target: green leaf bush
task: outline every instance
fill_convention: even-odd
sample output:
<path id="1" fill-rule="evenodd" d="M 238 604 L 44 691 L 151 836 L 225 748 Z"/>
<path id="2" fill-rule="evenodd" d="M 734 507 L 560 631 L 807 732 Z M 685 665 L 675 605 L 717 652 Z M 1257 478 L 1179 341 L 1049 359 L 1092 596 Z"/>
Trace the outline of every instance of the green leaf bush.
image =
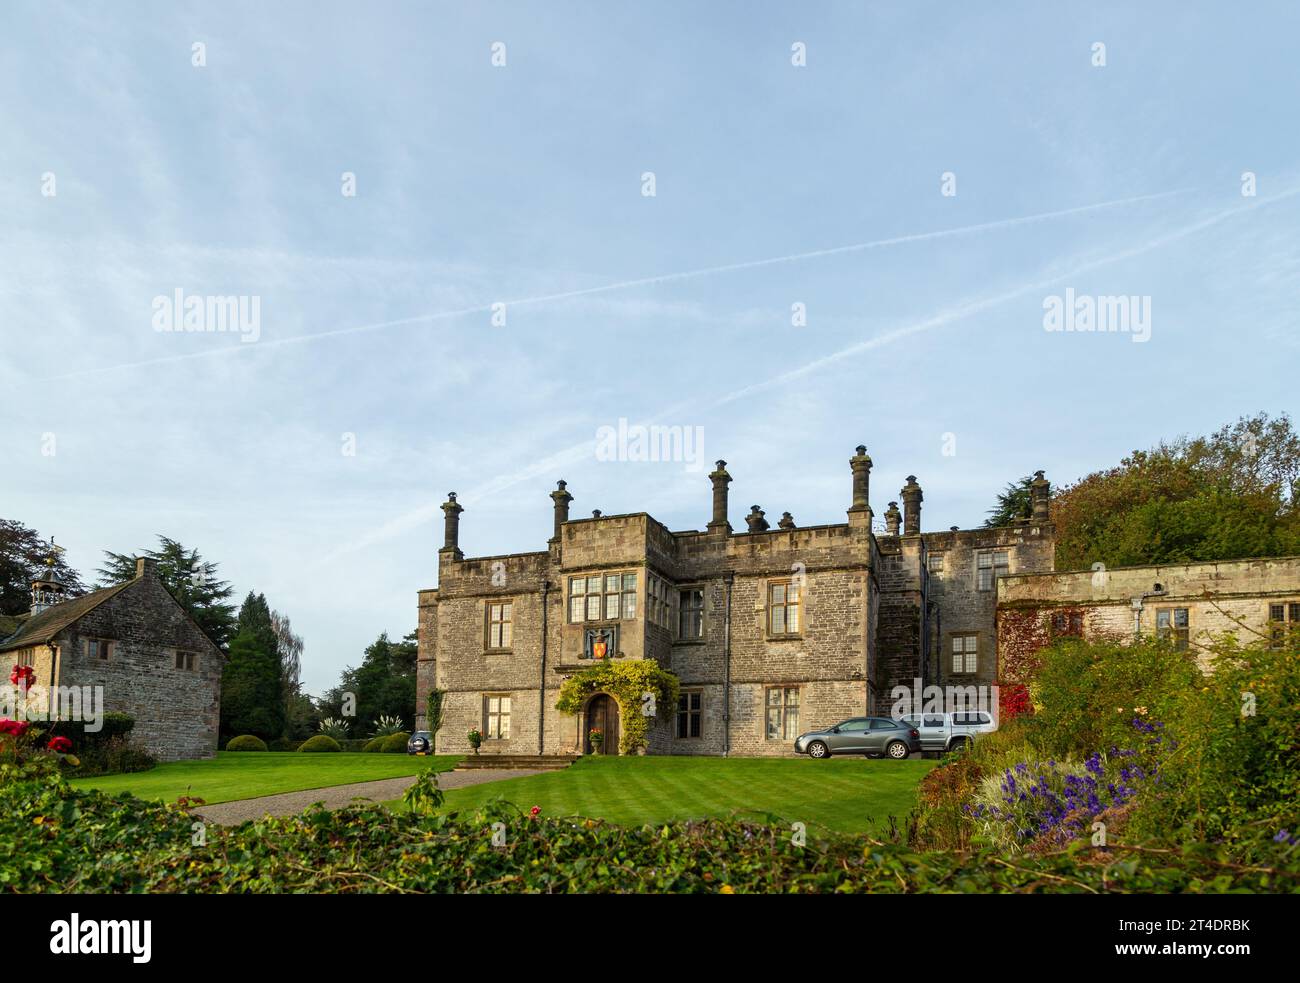
<path id="1" fill-rule="evenodd" d="M 920 784 L 920 806 L 910 822 L 910 842 L 919 848 L 964 850 L 989 845 L 1040 852 L 1056 847 L 1063 828 L 1076 834 L 1075 845 L 1088 844 L 1093 821 L 1104 821 L 1108 843 L 1170 851 L 1201 843 L 1245 862 L 1267 865 L 1300 843 L 1300 635 L 1294 633 L 1271 649 L 1265 639 L 1242 642 L 1229 634 L 1208 643 L 1199 660 L 1153 639 L 1137 643 L 1064 641 L 1044 650 L 1041 670 L 1029 686 L 1036 711 L 976 740 L 969 752 L 931 771 Z M 1054 814 L 1041 830 L 1043 801 L 1064 793 L 1070 774 L 1086 783 L 1089 771 L 1098 781 L 1095 797 Z M 1010 801 L 1006 788 L 1027 793 Z M 1024 834 L 1032 826 L 1042 834 L 1036 840 Z"/>
<path id="2" fill-rule="evenodd" d="M 411 735 L 407 732 L 399 732 L 384 737 L 381 747 L 382 753 L 406 753 L 409 740 Z"/>
<path id="3" fill-rule="evenodd" d="M 0 852 L 0 893 L 371 893 L 400 891 L 430 893 L 1086 893 L 1217 893 L 1229 891 L 1282 892 L 1300 890 L 1300 851 L 1280 852 L 1268 866 L 1243 867 L 1220 847 L 1191 844 L 1182 849 L 1156 853 L 1117 850 L 1103 862 L 1073 849 L 1005 864 L 997 852 L 917 851 L 899 843 L 833 834 L 794 846 L 788 825 L 716 820 L 625 828 L 594 820 L 531 818 L 510 806 L 496 805 L 473 815 L 392 811 L 376 806 L 266 818 L 234 827 L 209 826 L 204 847 L 192 846 L 191 815 L 177 806 L 71 788 L 61 783 L 33 781 L 0 786 L 0 842 L 21 843 L 24 849 Z M 493 822 L 503 823 L 506 849 L 492 848 Z"/>
<path id="4" fill-rule="evenodd" d="M 341 748 L 338 742 L 333 738 L 323 734 L 318 734 L 306 740 L 298 749 L 299 752 L 313 753 L 328 752 L 340 752 Z"/>
<path id="5" fill-rule="evenodd" d="M 242 735 L 234 738 L 227 744 L 226 750 L 233 752 L 268 752 L 268 746 L 263 740 L 253 735 Z"/>
<path id="6" fill-rule="evenodd" d="M 384 744 L 386 740 L 386 736 L 378 736 L 370 739 L 362 746 L 361 751 L 365 753 L 378 753 L 382 752 Z"/>

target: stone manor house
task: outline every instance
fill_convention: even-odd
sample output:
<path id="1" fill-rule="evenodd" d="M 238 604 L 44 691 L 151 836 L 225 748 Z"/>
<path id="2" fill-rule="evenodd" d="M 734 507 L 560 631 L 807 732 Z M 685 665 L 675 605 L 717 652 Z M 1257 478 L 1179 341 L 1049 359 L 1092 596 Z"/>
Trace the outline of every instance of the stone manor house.
<path id="1" fill-rule="evenodd" d="M 872 459 L 861 445 L 849 462 L 847 522 L 799 528 L 787 511 L 773 529 L 755 504 L 739 533 L 728 520 L 728 473 L 722 460 L 712 473 L 712 517 L 704 530 L 672 531 L 645 513 L 570 519 L 566 483 L 553 490 L 554 532 L 544 551 L 466 559 L 459 547 L 460 506 L 453 492 L 446 503 L 438 587 L 419 592 L 417 727 L 423 727 L 426 692 L 435 685 L 447 692 L 437 751 L 464 754 L 468 729 L 481 730 L 484 753 L 549 754 L 590 752 L 588 730 L 602 729 L 607 753 L 617 748 L 622 713 L 613 697 L 597 692 L 576 717 L 555 710 L 561 683 L 599 658 L 653 659 L 680 678 L 681 694 L 676 711 L 650 728 L 649 754 L 788 755 L 798 733 L 854 716 L 891 714 L 896 686 L 982 687 L 1021 680 L 1032 668 L 1035 652 L 1055 634 L 1098 635 L 1133 630 L 1134 597 L 1144 603 L 1135 624 L 1189 645 L 1194 631 L 1228 623 L 1208 609 L 1207 591 L 1230 597 L 1240 621 L 1264 630 L 1280 616 L 1300 622 L 1300 558 L 1102 572 L 1056 574 L 1049 484 L 1040 470 L 1031 485 L 1032 515 L 1006 527 L 922 532 L 922 489 L 913 475 L 884 513 L 883 529 L 875 530 L 868 496 Z M 999 657 L 999 630 L 1017 624 L 1011 665 Z"/>

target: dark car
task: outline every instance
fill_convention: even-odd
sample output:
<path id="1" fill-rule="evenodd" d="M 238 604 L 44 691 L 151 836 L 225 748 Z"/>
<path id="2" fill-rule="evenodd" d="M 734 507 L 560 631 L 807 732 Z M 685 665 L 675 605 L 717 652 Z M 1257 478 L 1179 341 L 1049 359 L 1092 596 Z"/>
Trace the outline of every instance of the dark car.
<path id="1" fill-rule="evenodd" d="M 433 743 L 432 734 L 428 731 L 415 731 L 409 739 L 407 746 L 407 754 L 425 756 L 433 753 Z"/>
<path id="2" fill-rule="evenodd" d="M 909 724 L 888 718 L 863 717 L 848 719 L 830 728 L 804 733 L 795 740 L 794 748 L 797 753 L 806 754 L 813 758 L 824 759 L 836 754 L 860 754 L 868 756 L 885 756 L 897 760 L 905 759 L 912 753 L 922 751 L 919 732 Z"/>

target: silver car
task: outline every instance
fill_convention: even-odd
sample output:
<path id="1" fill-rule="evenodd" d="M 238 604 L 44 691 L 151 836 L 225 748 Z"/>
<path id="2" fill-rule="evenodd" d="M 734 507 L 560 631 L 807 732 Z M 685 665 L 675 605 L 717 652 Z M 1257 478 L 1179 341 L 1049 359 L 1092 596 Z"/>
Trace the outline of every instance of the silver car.
<path id="1" fill-rule="evenodd" d="M 797 753 L 806 754 L 815 759 L 824 759 L 836 754 L 859 754 L 869 756 L 885 756 L 897 760 L 906 759 L 910 754 L 922 750 L 918 730 L 903 722 L 880 717 L 849 718 L 830 728 L 804 733 L 795 740 L 794 749 Z"/>

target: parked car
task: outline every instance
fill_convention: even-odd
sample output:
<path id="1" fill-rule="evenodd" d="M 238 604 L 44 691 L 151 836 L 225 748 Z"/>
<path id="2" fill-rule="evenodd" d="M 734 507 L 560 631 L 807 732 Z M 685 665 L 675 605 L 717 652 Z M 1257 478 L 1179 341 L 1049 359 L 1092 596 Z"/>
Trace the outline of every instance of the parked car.
<path id="1" fill-rule="evenodd" d="M 425 756 L 433 753 L 433 738 L 430 731 L 415 731 L 408 740 L 407 747 L 407 754 Z"/>
<path id="2" fill-rule="evenodd" d="M 903 722 L 919 731 L 922 751 L 944 753 L 968 748 L 977 735 L 995 731 L 996 725 L 992 716 L 988 711 L 967 710 L 955 712 L 912 714 L 902 717 Z"/>
<path id="3" fill-rule="evenodd" d="M 804 733 L 795 740 L 794 749 L 797 753 L 806 754 L 815 759 L 824 759 L 836 754 L 860 754 L 868 756 L 885 756 L 898 760 L 907 758 L 910 754 L 922 750 L 918 730 L 899 721 L 877 717 L 849 718 L 830 728 Z"/>

